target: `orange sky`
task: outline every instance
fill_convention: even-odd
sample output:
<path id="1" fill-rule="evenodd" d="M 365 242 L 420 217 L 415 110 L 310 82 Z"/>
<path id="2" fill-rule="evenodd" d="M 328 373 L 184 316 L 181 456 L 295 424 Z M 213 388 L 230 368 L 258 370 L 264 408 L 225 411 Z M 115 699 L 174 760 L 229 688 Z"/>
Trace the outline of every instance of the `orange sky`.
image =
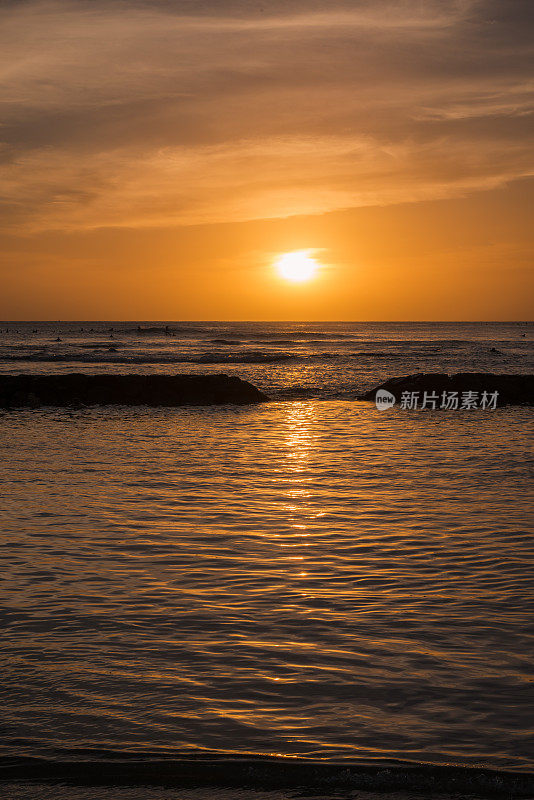
<path id="1" fill-rule="evenodd" d="M 290 0 L 284 2 L 95 0 L 83 2 L 5 2 L 0 8 L 1 125 L 0 130 L 2 229 L 0 319 L 284 319 L 351 320 L 527 319 L 532 317 L 531 233 L 528 212 L 532 199 L 532 81 L 529 77 L 528 5 L 519 1 L 459 0 L 445 3 L 383 0 L 321 3 Z M 280 253 L 310 248 L 323 266 L 308 284 L 284 283 L 271 266 Z"/>

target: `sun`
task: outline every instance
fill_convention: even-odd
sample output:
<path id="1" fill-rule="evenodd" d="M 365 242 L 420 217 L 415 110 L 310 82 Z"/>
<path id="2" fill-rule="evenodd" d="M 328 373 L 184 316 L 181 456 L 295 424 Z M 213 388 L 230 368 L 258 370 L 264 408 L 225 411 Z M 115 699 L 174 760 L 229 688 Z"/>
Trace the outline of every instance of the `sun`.
<path id="1" fill-rule="evenodd" d="M 280 276 L 287 280 L 294 282 L 303 282 L 309 280 L 313 277 L 319 266 L 315 259 L 310 254 L 311 250 L 300 250 L 286 253 L 277 258 L 274 265 Z"/>

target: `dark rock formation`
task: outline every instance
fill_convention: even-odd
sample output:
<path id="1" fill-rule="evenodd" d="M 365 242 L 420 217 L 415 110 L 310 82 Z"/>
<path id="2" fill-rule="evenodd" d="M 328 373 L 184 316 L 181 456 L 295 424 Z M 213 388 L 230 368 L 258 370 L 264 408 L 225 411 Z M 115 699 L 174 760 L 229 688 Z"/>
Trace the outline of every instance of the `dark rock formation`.
<path id="1" fill-rule="evenodd" d="M 483 392 L 492 393 L 498 391 L 497 406 L 510 405 L 534 405 L 534 375 L 504 375 L 484 373 L 460 373 L 452 375 L 437 373 L 421 373 L 408 376 L 392 378 L 361 395 L 356 399 L 368 401 L 375 401 L 376 393 L 379 389 L 384 389 L 394 395 L 398 404 L 403 392 L 419 392 L 422 398 L 424 392 L 434 392 L 441 396 L 444 391 L 461 393 L 470 391 L 478 392 L 480 397 Z"/>
<path id="2" fill-rule="evenodd" d="M 137 405 L 160 406 L 231 404 L 249 404 L 267 401 L 268 397 L 251 384 L 236 377 L 222 374 L 208 375 L 112 375 L 108 374 L 94 375 L 74 373 L 70 374 L 0 376 L 0 407 L 8 408 L 19 407 L 101 405 Z"/>

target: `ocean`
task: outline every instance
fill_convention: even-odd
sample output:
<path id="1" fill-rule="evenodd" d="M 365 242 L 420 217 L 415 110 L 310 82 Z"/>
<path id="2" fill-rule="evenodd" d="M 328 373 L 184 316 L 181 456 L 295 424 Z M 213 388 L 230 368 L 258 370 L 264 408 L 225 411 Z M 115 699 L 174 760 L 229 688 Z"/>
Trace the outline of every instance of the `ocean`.
<path id="1" fill-rule="evenodd" d="M 0 322 L 0 374 L 65 372 L 118 373 L 201 373 L 226 372 L 251 381 L 274 399 L 352 399 L 356 393 L 394 375 L 406 375 L 418 372 L 467 372 L 526 373 L 534 370 L 534 324 L 521 322 L 503 323 L 276 323 L 165 322 Z"/>
<path id="2" fill-rule="evenodd" d="M 39 788 L 20 780 L 31 767 L 69 764 L 80 784 L 87 768 L 117 769 L 117 784 L 124 783 L 129 764 L 142 762 L 147 784 L 157 783 L 162 764 L 200 764 L 205 774 L 218 765 L 262 765 L 264 775 L 292 765 L 382 770 L 383 775 L 420 764 L 425 775 L 461 768 L 530 774 L 534 769 L 531 650 L 533 633 L 532 448 L 533 410 L 525 407 L 445 411 L 381 410 L 353 398 L 385 378 L 419 372 L 532 373 L 534 325 L 521 323 L 247 323 L 141 322 L 0 323 L 0 373 L 228 373 L 251 381 L 273 399 L 257 406 L 160 408 L 130 407 L 21 409 L 0 412 L 0 468 L 2 487 L 1 595 L 4 634 L 0 646 L 2 718 L 0 761 L 13 798 L 249 798 L 246 789 L 138 789 Z"/>

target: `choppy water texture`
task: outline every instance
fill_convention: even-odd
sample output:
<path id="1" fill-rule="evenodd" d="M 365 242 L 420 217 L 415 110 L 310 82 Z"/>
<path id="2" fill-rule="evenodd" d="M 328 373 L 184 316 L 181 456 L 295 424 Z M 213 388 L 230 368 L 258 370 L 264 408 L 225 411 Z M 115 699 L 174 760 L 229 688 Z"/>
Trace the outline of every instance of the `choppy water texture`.
<path id="1" fill-rule="evenodd" d="M 2 482 L 1 594 L 4 634 L 0 649 L 3 732 L 0 756 L 49 759 L 165 758 L 280 755 L 332 761 L 411 761 L 530 771 L 534 765 L 531 725 L 532 575 L 532 409 L 435 412 L 377 411 L 372 405 L 344 400 L 304 399 L 247 407 L 155 409 L 138 408 L 48 409 L 5 412 L 0 417 L 0 474 Z M 306 380 L 287 367 L 285 389 Z M 342 368 L 338 366 L 327 391 L 343 385 Z M 361 387 L 373 377 L 365 373 L 354 379 Z M 33 797 L 22 783 L 14 796 Z M 263 387 L 273 367 L 262 365 Z"/>
<path id="2" fill-rule="evenodd" d="M 323 758 L 384 757 L 522 768 L 532 765 L 529 743 L 529 636 L 533 605 L 528 584 L 533 555 L 527 529 L 530 512 L 528 434 L 530 410 L 507 409 L 483 414 L 379 412 L 363 403 L 304 401 L 245 408 L 15 412 L 3 415 L 1 464 L 4 489 L 3 585 L 7 634 L 2 647 L 2 706 L 5 720 L 4 753 L 70 757 L 108 752 L 167 754 L 179 751 L 294 754 Z"/>
<path id="3" fill-rule="evenodd" d="M 93 372 L 148 373 L 226 372 L 249 380 L 275 399 L 312 398 L 334 399 L 349 398 L 387 378 L 419 372 L 467 372 L 472 371 L 506 373 L 534 371 L 534 323 L 223 323 L 129 322 L 21 323 L 0 323 L 0 373 Z"/>

